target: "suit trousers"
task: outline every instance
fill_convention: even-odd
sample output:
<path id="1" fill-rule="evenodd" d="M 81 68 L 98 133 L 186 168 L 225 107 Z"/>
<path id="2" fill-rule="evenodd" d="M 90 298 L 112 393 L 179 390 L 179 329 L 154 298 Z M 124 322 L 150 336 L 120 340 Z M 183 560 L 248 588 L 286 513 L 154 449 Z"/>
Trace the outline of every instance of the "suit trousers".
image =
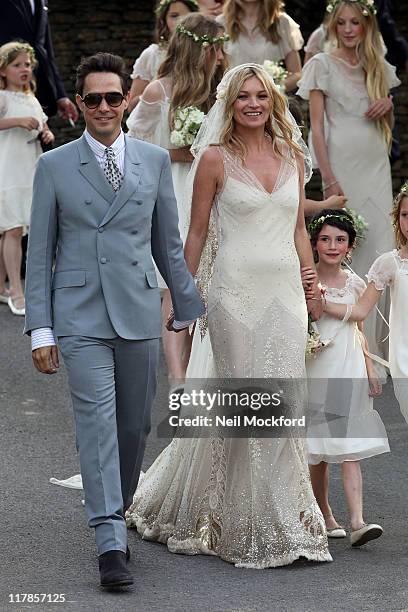
<path id="1" fill-rule="evenodd" d="M 99 555 L 109 550 L 126 551 L 127 535 L 124 513 L 131 504 L 138 481 L 151 419 L 151 408 L 156 389 L 156 370 L 158 359 L 159 339 L 137 340 L 126 340 L 118 336 L 112 339 L 104 339 L 81 336 L 64 336 L 57 339 L 67 369 L 75 419 L 77 446 L 85 495 L 85 505 L 90 527 L 95 528 L 96 543 Z"/>

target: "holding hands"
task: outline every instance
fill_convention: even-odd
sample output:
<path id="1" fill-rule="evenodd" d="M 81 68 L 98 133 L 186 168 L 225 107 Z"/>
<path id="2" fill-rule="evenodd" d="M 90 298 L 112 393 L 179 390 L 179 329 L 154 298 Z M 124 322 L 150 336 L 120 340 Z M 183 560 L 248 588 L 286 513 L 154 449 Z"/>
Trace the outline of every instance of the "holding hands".
<path id="1" fill-rule="evenodd" d="M 308 312 L 311 316 L 312 320 L 315 321 L 319 319 L 323 312 L 323 293 L 321 288 L 319 285 L 317 272 L 313 269 L 309 267 L 303 267 L 301 270 L 301 276 L 302 284 L 304 289 Z"/>
<path id="2" fill-rule="evenodd" d="M 25 117 L 21 117 L 17 119 L 16 123 L 16 127 L 20 127 L 29 131 L 36 130 L 39 128 L 39 122 L 35 117 L 31 116 L 27 116 Z"/>
<path id="3" fill-rule="evenodd" d="M 40 136 L 41 140 L 44 145 L 52 145 L 55 139 L 54 135 L 48 127 L 47 124 L 43 129 Z"/>

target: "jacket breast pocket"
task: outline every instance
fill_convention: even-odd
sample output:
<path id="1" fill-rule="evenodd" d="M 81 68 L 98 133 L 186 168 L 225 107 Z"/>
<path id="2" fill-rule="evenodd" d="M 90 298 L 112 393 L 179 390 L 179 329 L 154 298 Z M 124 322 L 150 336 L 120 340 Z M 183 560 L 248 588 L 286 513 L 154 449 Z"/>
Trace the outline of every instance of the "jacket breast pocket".
<path id="1" fill-rule="evenodd" d="M 55 272 L 53 277 L 52 284 L 52 289 L 84 286 L 86 282 L 86 272 L 81 270 L 77 271 L 65 271 Z"/>

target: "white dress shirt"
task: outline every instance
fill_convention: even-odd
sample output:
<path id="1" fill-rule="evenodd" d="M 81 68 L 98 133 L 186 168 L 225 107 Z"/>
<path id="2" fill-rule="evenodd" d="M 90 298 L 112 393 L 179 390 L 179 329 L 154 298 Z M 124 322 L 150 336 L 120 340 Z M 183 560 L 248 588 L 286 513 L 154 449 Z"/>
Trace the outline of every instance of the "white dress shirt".
<path id="1" fill-rule="evenodd" d="M 52 346 L 56 344 L 54 337 L 52 328 L 46 327 L 32 330 L 31 335 L 31 345 L 32 351 L 45 346 Z M 99 165 L 103 172 L 106 159 L 105 154 L 106 146 L 101 143 L 97 140 L 85 129 L 84 135 L 88 144 L 93 152 Z M 124 174 L 125 146 L 125 138 L 122 130 L 120 134 L 111 146 L 114 152 L 116 163 L 121 173 Z M 184 329 L 194 322 L 194 320 L 182 322 L 174 321 L 173 326 L 176 330 Z"/>

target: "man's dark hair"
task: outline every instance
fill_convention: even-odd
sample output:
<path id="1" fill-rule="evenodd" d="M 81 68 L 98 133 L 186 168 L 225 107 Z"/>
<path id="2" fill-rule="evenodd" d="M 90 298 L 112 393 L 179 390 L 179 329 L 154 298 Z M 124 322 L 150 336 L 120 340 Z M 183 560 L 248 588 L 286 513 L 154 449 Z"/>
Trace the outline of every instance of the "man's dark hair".
<path id="1" fill-rule="evenodd" d="M 122 92 L 125 96 L 129 90 L 129 76 L 126 70 L 124 61 L 120 56 L 104 52 L 99 52 L 94 55 L 83 58 L 77 69 L 76 82 L 76 91 L 82 97 L 85 79 L 90 73 L 107 72 L 117 74 L 121 80 Z"/>

